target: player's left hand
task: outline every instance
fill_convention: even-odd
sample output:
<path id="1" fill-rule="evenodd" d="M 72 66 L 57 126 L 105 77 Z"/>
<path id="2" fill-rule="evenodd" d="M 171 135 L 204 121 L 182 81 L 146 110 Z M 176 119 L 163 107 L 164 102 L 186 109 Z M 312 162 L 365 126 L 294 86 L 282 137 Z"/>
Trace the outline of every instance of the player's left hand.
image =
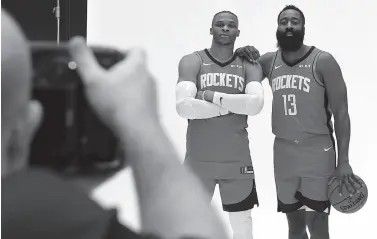
<path id="1" fill-rule="evenodd" d="M 353 173 L 352 167 L 350 166 L 349 162 L 343 162 L 338 164 L 337 168 L 336 168 L 334 177 L 338 180 L 339 180 L 339 194 L 342 195 L 343 193 L 343 184 L 345 185 L 349 194 L 351 195 L 355 194 L 360 186 L 354 174 Z"/>
<path id="2" fill-rule="evenodd" d="M 246 58 L 247 60 L 253 64 L 256 64 L 260 56 L 259 51 L 253 46 L 248 46 L 241 47 L 235 50 L 236 55 L 242 58 Z"/>
<path id="3" fill-rule="evenodd" d="M 209 102 L 213 102 L 214 94 L 214 92 L 209 90 L 205 90 L 207 91 L 198 91 L 196 97 L 196 99 L 204 100 Z"/>
<path id="4" fill-rule="evenodd" d="M 204 100 L 204 94 L 203 96 L 204 92 L 204 91 L 199 90 L 199 92 L 198 90 L 195 98 L 200 100 Z"/>
<path id="5" fill-rule="evenodd" d="M 206 90 L 204 91 L 198 91 L 196 95 L 196 99 L 208 101 L 206 102 L 213 102 L 214 94 L 215 92 L 210 90 Z M 223 115 L 227 115 L 231 113 L 230 111 L 222 107 L 221 108 L 220 115 L 223 116 Z"/>

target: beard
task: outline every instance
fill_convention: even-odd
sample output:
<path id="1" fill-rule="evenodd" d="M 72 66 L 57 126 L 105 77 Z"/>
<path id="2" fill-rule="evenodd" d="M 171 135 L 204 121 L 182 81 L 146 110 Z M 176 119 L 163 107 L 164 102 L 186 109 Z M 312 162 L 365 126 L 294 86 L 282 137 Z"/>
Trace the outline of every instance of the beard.
<path id="1" fill-rule="evenodd" d="M 300 30 L 286 29 L 285 31 L 281 31 L 277 30 L 276 34 L 277 42 L 277 47 L 285 51 L 296 51 L 300 49 L 300 48 L 303 44 L 305 33 L 305 29 L 303 28 Z M 291 31 L 292 35 L 293 36 L 287 36 L 286 33 Z"/>

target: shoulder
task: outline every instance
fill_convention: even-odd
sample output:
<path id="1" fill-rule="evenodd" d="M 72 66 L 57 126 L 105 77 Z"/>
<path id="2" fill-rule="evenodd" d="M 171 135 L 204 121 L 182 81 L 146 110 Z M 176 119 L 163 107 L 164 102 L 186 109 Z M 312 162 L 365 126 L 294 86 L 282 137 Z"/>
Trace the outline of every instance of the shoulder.
<path id="1" fill-rule="evenodd" d="M 55 186 L 62 187 L 67 187 L 67 182 L 58 176 L 53 172 L 49 170 L 45 169 L 29 169 L 16 173 L 4 179 L 4 183 L 7 189 L 11 190 L 12 193 L 17 192 L 28 193 L 30 192 L 24 192 L 23 190 L 17 191 L 17 189 L 24 189 L 28 187 L 32 187 L 39 188 L 46 190 L 59 190 Z"/>
<path id="2" fill-rule="evenodd" d="M 326 62 L 324 63 L 331 61 L 335 61 L 335 60 L 334 56 L 330 53 L 326 51 L 320 51 L 320 54 L 319 54 L 317 62 L 322 62 L 320 63 Z"/>
<path id="3" fill-rule="evenodd" d="M 317 59 L 316 65 L 316 69 L 317 73 L 323 74 L 322 73 L 333 69 L 336 70 L 335 68 L 338 68 L 339 66 L 334 56 L 330 53 L 325 51 L 321 51 Z"/>
<path id="4" fill-rule="evenodd" d="M 325 63 L 329 61 L 334 61 L 335 59 L 331 53 L 325 50 L 315 47 L 314 48 L 314 53 L 319 56 L 317 58 L 317 64 L 318 62 L 321 63 Z"/>
<path id="5" fill-rule="evenodd" d="M 192 53 L 182 57 L 179 63 L 178 72 L 179 76 L 177 84 L 183 81 L 187 81 L 196 82 L 197 75 L 199 74 L 201 67 L 201 61 L 199 57 L 196 53 Z"/>
<path id="6" fill-rule="evenodd" d="M 200 65 L 200 59 L 198 55 L 197 56 L 197 52 L 195 52 L 185 55 L 180 59 L 179 64 L 181 66 Z"/>
<path id="7" fill-rule="evenodd" d="M 21 204 L 26 201 L 34 202 L 33 204 L 23 205 L 27 207 L 35 207 L 35 209 L 48 209 L 46 206 L 55 211 L 63 210 L 69 210 L 75 211 L 77 204 L 81 204 L 81 209 L 88 209 L 88 210 L 101 212 L 102 211 L 100 206 L 88 197 L 88 195 L 71 182 L 59 177 L 53 172 L 42 169 L 29 169 L 11 176 L 4 181 L 4 189 L 8 192 L 3 195 L 7 195 L 8 203 L 12 204 L 17 203 Z M 53 207 L 59 205 L 63 206 L 66 208 L 64 209 L 60 207 Z M 65 200 L 66 198 L 70 198 L 70 200 Z M 42 203 L 42 201 L 46 202 L 47 204 Z M 26 190 L 31 188 L 34 190 Z"/>
<path id="8" fill-rule="evenodd" d="M 198 55 L 194 52 L 195 53 L 188 54 L 182 57 L 179 62 L 179 71 L 182 72 L 195 70 L 199 70 L 200 66 L 200 60 Z"/>
<path id="9" fill-rule="evenodd" d="M 30 238 L 40 238 L 33 234 L 41 228 L 50 228 L 50 231 L 59 231 L 63 233 L 70 231 L 75 230 L 77 234 L 84 234 L 97 230 L 99 234 L 104 232 L 108 221 L 111 215 L 91 199 L 74 185 L 58 177 L 54 173 L 42 170 L 26 170 L 28 171 L 10 177 L 4 182 L 2 190 L 7 191 L 3 195 L 2 202 L 4 211 L 2 216 L 4 217 L 7 224 L 7 234 L 16 236 L 10 238 L 21 238 L 19 233 L 27 232 L 30 225 L 25 224 L 18 218 L 33 218 L 33 230 L 32 235 L 29 235 Z M 93 223 L 88 227 L 88 222 Z M 12 230 L 17 228 L 21 230 Z"/>

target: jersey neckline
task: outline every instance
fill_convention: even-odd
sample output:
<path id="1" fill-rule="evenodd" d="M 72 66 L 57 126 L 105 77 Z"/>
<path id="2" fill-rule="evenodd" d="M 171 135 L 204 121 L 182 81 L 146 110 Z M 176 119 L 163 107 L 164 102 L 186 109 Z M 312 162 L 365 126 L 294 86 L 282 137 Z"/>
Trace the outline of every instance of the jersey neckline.
<path id="1" fill-rule="evenodd" d="M 221 62 L 214 58 L 210 53 L 208 49 L 204 49 L 204 50 L 207 55 L 213 62 L 221 67 L 224 67 L 228 65 L 234 61 L 236 59 L 237 55 L 235 53 L 231 59 L 225 62 Z"/>
<path id="2" fill-rule="evenodd" d="M 284 54 L 283 56 L 282 51 L 280 51 L 282 61 L 287 65 L 287 66 L 292 67 L 300 63 L 306 59 L 311 54 L 315 48 L 315 46 L 312 46 L 306 54 L 297 60 L 295 62 L 291 63 L 285 60 L 287 59 L 284 58 Z"/>

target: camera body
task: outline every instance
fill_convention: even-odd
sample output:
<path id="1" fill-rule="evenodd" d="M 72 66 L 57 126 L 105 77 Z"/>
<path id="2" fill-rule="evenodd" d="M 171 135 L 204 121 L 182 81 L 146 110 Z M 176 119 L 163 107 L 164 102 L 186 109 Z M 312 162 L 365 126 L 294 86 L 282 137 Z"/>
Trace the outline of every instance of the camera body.
<path id="1" fill-rule="evenodd" d="M 30 154 L 30 166 L 46 167 L 65 174 L 76 174 L 99 173 L 116 170 L 122 167 L 125 160 L 123 150 L 119 147 L 117 138 L 97 116 L 92 110 L 85 97 L 82 82 L 76 71 L 76 63 L 71 59 L 66 43 L 56 44 L 56 42 L 31 42 L 31 47 L 33 67 L 33 98 L 39 101 L 43 107 L 43 119 L 32 143 Z M 110 48 L 91 47 L 96 59 L 103 68 L 107 69 L 125 58 L 125 54 Z"/>

